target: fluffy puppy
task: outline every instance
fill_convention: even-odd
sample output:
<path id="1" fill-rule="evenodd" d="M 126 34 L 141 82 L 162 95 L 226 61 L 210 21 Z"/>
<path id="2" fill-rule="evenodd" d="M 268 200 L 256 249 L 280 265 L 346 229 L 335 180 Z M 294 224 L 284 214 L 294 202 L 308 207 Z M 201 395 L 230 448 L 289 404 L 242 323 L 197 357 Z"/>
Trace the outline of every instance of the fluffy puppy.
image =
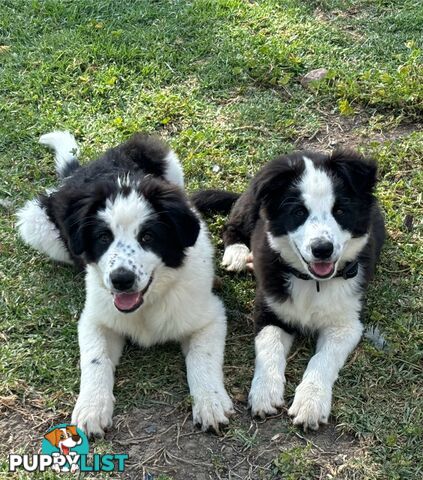
<path id="1" fill-rule="evenodd" d="M 267 164 L 254 178 L 246 192 L 239 197 L 232 209 L 223 234 L 225 251 L 222 264 L 230 271 L 239 271 L 245 268 L 252 255 L 257 284 L 254 315 L 256 331 L 255 344 L 256 355 L 255 372 L 249 396 L 249 403 L 253 414 L 262 417 L 276 413 L 284 402 L 285 369 L 287 356 L 295 335 L 302 332 L 317 333 L 316 353 L 309 362 L 288 413 L 294 417 L 294 424 L 301 424 L 306 428 L 317 429 L 320 423 L 326 423 L 330 414 L 333 385 L 348 356 L 358 343 L 362 333 L 360 315 L 363 304 L 363 295 L 372 276 L 385 236 L 384 221 L 373 193 L 376 181 L 376 166 L 374 162 L 350 151 L 337 151 L 330 155 L 308 152 L 301 152 L 281 157 Z M 193 201 L 203 211 L 224 211 L 235 198 L 234 194 L 218 191 L 202 191 L 193 196 Z"/>
<path id="2" fill-rule="evenodd" d="M 73 263 L 86 269 L 86 301 L 78 326 L 81 372 L 80 392 L 72 417 L 72 422 L 89 434 L 101 435 L 112 424 L 114 372 L 127 336 L 145 347 L 171 340 L 180 342 L 185 356 L 189 388 L 193 399 L 193 420 L 205 430 L 211 428 L 218 431 L 221 424 L 227 424 L 233 406 L 224 388 L 222 367 L 226 329 L 226 318 L 223 304 L 212 292 L 214 272 L 212 247 L 206 227 L 184 194 L 182 168 L 175 154 L 158 139 L 138 134 L 120 146 L 110 149 L 99 159 L 81 167 L 77 159 L 78 147 L 73 136 L 66 132 L 54 132 L 42 137 L 40 141 L 54 149 L 56 154 L 56 168 L 61 182 L 58 188 L 28 202 L 18 213 L 18 228 L 23 241 L 57 261 Z"/>

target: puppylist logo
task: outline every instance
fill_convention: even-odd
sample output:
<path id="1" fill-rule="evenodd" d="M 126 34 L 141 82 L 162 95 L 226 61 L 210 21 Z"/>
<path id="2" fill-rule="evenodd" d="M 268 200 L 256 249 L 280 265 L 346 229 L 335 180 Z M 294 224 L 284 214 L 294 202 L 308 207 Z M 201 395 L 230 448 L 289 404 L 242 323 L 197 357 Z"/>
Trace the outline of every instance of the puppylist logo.
<path id="1" fill-rule="evenodd" d="M 45 434 L 42 442 L 41 453 L 32 455 L 26 454 L 22 455 L 16 454 L 9 454 L 9 471 L 14 472 L 18 469 L 22 469 L 27 472 L 33 472 L 38 471 L 43 472 L 50 469 L 57 473 L 66 472 L 76 473 L 81 472 L 123 472 L 125 468 L 125 462 L 128 458 L 128 454 L 93 454 L 89 459 L 89 443 L 87 438 L 83 431 L 79 429 L 74 425 L 61 424 L 52 428 Z"/>

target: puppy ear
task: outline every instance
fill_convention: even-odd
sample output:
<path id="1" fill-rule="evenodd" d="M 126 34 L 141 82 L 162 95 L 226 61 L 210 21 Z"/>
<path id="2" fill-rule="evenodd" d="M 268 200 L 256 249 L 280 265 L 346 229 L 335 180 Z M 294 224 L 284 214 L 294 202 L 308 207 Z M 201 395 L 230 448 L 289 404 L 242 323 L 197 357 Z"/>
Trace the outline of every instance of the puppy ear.
<path id="1" fill-rule="evenodd" d="M 112 182 L 95 183 L 94 185 L 82 186 L 69 194 L 64 224 L 64 228 L 67 234 L 68 247 L 75 256 L 80 256 L 86 251 L 85 238 L 85 230 L 91 226 L 96 212 L 105 202 L 106 198 L 110 198 L 116 191 L 116 185 Z"/>
<path id="2" fill-rule="evenodd" d="M 58 436 L 59 432 L 58 429 L 55 429 L 51 431 L 44 435 L 44 438 L 48 440 L 52 445 L 57 447 L 58 445 Z"/>
<path id="3" fill-rule="evenodd" d="M 304 163 L 296 153 L 289 156 L 284 156 L 270 162 L 264 166 L 254 179 L 252 184 L 253 194 L 256 201 L 267 210 L 274 210 L 278 205 L 276 205 L 280 200 L 281 196 L 292 183 L 295 178 L 300 176 L 304 170 Z"/>
<path id="4" fill-rule="evenodd" d="M 377 165 L 375 161 L 364 157 L 357 152 L 346 150 L 337 150 L 330 155 L 329 164 L 331 169 L 357 194 L 371 194 L 375 186 L 377 179 Z"/>
<path id="5" fill-rule="evenodd" d="M 76 256 L 80 256 L 85 252 L 83 233 L 84 227 L 89 219 L 87 218 L 90 205 L 90 197 L 83 197 L 69 203 L 64 223 L 65 230 L 67 234 L 68 246 L 72 253 Z"/>
<path id="6" fill-rule="evenodd" d="M 78 435 L 77 428 L 75 425 L 69 425 L 68 424 L 67 429 L 71 434 L 72 435 Z"/>
<path id="7" fill-rule="evenodd" d="M 142 189 L 143 194 L 174 232 L 176 238 L 183 249 L 193 246 L 197 240 L 200 229 L 200 220 L 192 210 L 184 192 L 177 187 L 166 182 L 149 177 L 144 183 Z"/>
<path id="8" fill-rule="evenodd" d="M 167 212 L 168 212 L 167 216 L 170 223 L 171 222 L 181 245 L 184 249 L 193 246 L 196 242 L 200 229 L 200 222 L 199 220 L 189 207 L 187 202 L 182 202 L 178 205 L 174 203 L 173 205 L 169 205 Z"/>

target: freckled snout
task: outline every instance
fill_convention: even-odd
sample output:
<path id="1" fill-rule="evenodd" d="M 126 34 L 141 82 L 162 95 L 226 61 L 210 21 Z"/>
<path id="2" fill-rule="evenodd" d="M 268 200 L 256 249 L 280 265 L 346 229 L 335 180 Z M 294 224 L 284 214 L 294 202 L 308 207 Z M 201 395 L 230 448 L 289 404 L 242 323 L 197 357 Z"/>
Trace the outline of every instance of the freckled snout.
<path id="1" fill-rule="evenodd" d="M 125 292 L 129 291 L 133 289 L 136 278 L 136 276 L 134 272 L 125 268 L 121 267 L 114 270 L 110 273 L 110 280 L 112 285 L 114 289 L 121 292 Z"/>
<path id="2" fill-rule="evenodd" d="M 332 256 L 334 249 L 333 243 L 329 241 L 325 240 L 314 240 L 311 244 L 311 251 L 315 259 L 322 260 L 328 260 Z"/>

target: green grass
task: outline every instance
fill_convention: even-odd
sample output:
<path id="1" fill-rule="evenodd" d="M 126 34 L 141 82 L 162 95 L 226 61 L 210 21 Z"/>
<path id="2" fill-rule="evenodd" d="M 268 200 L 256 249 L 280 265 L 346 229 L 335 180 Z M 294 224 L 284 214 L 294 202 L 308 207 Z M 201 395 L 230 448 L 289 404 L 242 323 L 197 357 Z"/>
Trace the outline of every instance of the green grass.
<path id="1" fill-rule="evenodd" d="M 380 351 L 366 339 L 351 358 L 335 387 L 333 414 L 339 429 L 357 436 L 362 453 L 349 462 L 339 478 L 418 478 L 423 472 L 419 442 L 422 435 L 421 361 L 422 329 L 421 323 L 422 209 L 422 180 L 423 136 L 420 125 L 423 103 L 422 35 L 423 11 L 418 0 L 236 1 L 69 1 L 5 0 L 0 10 L 0 198 L 11 200 L 16 207 L 55 182 L 52 155 L 36 143 L 40 134 L 62 127 L 74 131 L 82 145 L 82 161 L 87 161 L 137 130 L 154 131 L 168 140 L 182 158 L 189 190 L 209 186 L 242 190 L 261 165 L 278 153 L 287 152 L 321 132 L 332 132 L 338 124 L 356 119 L 359 126 L 351 133 L 362 151 L 374 156 L 380 163 L 379 197 L 386 213 L 389 236 L 377 277 L 368 294 L 366 322 L 379 327 L 388 342 L 388 350 Z M 78 388 L 76 323 L 84 302 L 83 278 L 68 267 L 51 264 L 17 240 L 12 208 L 0 211 L 0 396 L 13 398 L 23 408 L 50 411 L 62 417 L 69 416 Z M 124 412 L 155 399 L 177 404 L 187 398 L 182 356 L 175 345 L 145 350 L 128 347 L 117 373 L 117 412 Z M 221 292 L 229 313 L 229 331 L 225 370 L 229 390 L 233 395 L 247 392 L 254 362 L 251 318 L 255 285 L 250 277 L 228 275 L 219 270 L 224 282 Z M 275 458 L 273 474 L 294 478 L 313 478 L 324 469 L 312 449 L 293 447 Z M 311 342 L 301 343 L 287 370 L 289 401 L 311 354 Z M 306 88 L 299 83 L 302 75 L 320 66 L 328 69 L 328 77 Z M 211 224 L 218 260 L 222 253 L 219 232 L 224 220 L 220 217 Z M 235 428 L 232 433 L 243 447 L 254 440 Z M 403 221 L 413 219 L 411 230 Z"/>

